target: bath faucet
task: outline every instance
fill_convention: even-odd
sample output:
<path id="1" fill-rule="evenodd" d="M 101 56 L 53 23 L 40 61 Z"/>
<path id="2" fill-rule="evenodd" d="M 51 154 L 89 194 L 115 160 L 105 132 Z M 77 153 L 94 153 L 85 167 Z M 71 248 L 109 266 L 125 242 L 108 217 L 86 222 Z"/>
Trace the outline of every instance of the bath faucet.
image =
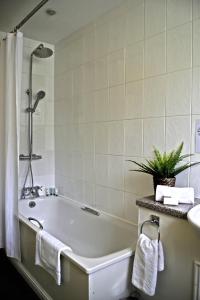
<path id="1" fill-rule="evenodd" d="M 28 197 L 32 198 L 36 198 L 39 197 L 39 190 L 41 190 L 41 187 L 39 186 L 35 186 L 31 187 L 26 187 L 22 188 L 21 197 L 21 199 L 30 198 Z"/>

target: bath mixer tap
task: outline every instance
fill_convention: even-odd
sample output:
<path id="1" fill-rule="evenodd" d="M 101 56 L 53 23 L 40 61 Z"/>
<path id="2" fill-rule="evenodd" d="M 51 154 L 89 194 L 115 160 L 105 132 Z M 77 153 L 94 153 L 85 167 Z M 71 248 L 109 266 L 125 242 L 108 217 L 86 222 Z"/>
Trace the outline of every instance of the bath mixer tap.
<path id="1" fill-rule="evenodd" d="M 35 198 L 39 197 L 39 190 L 43 189 L 40 187 L 42 186 L 35 186 L 31 187 L 26 187 L 22 188 L 21 197 L 21 199 L 30 198 Z"/>

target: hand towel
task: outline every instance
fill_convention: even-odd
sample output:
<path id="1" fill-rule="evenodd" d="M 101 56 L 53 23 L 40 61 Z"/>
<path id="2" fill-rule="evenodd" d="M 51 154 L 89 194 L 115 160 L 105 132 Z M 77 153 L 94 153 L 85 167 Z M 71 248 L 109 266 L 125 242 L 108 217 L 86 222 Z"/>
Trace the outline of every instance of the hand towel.
<path id="1" fill-rule="evenodd" d="M 190 187 L 185 188 L 171 187 L 162 185 L 158 185 L 156 189 L 156 201 L 162 201 L 164 196 L 178 199 L 179 204 L 180 203 L 193 204 L 194 202 L 194 188 Z"/>
<path id="2" fill-rule="evenodd" d="M 45 231 L 43 230 L 39 230 L 36 236 L 36 243 L 35 260 L 35 264 L 40 266 L 44 268 L 49 274 L 51 274 L 56 281 L 57 285 L 61 285 L 61 266 L 60 257 L 61 251 L 66 250 L 72 251 L 72 249 L 68 246 L 67 246 L 57 239 Z"/>
<path id="3" fill-rule="evenodd" d="M 164 256 L 163 249 L 161 241 L 149 239 L 146 235 L 140 234 L 137 244 L 135 254 L 133 267 L 132 282 L 134 286 L 142 291 L 149 296 L 154 296 L 155 292 L 157 280 L 157 272 L 164 270 Z"/>

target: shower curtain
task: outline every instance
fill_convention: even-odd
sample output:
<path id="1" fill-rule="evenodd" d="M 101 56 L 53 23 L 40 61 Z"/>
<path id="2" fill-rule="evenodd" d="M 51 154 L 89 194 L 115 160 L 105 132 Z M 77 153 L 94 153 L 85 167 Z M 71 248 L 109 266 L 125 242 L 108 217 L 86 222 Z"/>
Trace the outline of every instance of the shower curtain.
<path id="1" fill-rule="evenodd" d="M 23 35 L 20 31 L 16 33 L 8 33 L 5 40 L 1 41 L 0 48 L 0 128 L 0 214 L 1 221 L 0 234 L 0 247 L 5 248 L 7 256 L 20 259 L 20 240 L 18 214 L 18 175 L 19 139 L 19 121 L 21 94 L 22 64 L 23 54 Z"/>

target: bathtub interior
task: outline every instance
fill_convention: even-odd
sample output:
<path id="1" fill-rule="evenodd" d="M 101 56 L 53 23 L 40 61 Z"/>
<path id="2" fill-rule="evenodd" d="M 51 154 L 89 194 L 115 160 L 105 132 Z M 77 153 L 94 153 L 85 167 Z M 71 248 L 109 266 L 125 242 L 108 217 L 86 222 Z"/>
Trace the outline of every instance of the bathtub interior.
<path id="1" fill-rule="evenodd" d="M 20 201 L 19 211 L 25 218 L 34 217 L 40 221 L 44 227 L 44 229 L 67 245 L 71 247 L 74 253 L 80 256 L 91 258 L 101 257 L 127 248 L 134 249 L 137 238 L 137 227 L 110 217 L 103 213 L 100 214 L 100 216 L 96 216 L 81 210 L 81 205 L 75 205 L 71 200 L 69 204 L 69 199 L 58 197 L 50 197 L 42 199 L 37 199 L 35 207 L 31 208 L 29 206 L 29 201 L 26 200 Z"/>

